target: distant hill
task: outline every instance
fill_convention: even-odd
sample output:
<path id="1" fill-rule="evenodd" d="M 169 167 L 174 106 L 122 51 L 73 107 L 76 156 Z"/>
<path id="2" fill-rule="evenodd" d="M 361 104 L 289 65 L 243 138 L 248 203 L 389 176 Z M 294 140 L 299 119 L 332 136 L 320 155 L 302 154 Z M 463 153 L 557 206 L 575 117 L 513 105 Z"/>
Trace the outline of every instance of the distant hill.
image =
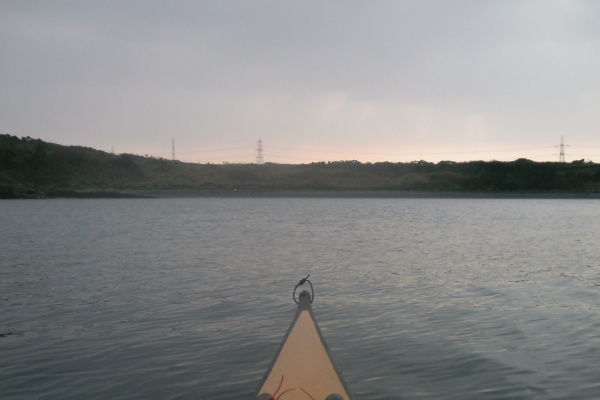
<path id="1" fill-rule="evenodd" d="M 72 191 L 141 190 L 197 189 L 208 190 L 277 190 L 380 191 L 491 192 L 545 192 L 600 193 L 600 164 L 575 160 L 571 163 L 539 162 L 523 159 L 510 162 L 485 161 L 457 162 L 445 161 L 437 163 L 418 161 L 407 163 L 380 162 L 376 163 L 362 163 L 355 161 L 322 162 L 307 164 L 196 164 L 128 154 L 116 155 L 86 147 L 58 145 L 27 137 L 21 138 L 9 135 L 0 135 L 0 197 L 34 197 L 38 194 L 59 193 L 68 194 Z"/>

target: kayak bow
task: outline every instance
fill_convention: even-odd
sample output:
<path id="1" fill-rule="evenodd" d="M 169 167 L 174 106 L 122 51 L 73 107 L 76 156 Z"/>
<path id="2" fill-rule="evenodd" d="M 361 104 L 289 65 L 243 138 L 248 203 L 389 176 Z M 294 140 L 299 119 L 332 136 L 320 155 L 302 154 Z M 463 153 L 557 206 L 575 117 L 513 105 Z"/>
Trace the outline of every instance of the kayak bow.
<path id="1" fill-rule="evenodd" d="M 307 291 L 303 291 L 297 300 L 298 306 L 295 316 L 272 363 L 264 377 L 254 398 L 260 400 L 351 400 L 345 384 L 332 359 L 329 349 L 324 340 L 313 314 L 311 304 L 314 296 Z M 308 280 L 308 277 L 300 281 L 296 288 Z"/>

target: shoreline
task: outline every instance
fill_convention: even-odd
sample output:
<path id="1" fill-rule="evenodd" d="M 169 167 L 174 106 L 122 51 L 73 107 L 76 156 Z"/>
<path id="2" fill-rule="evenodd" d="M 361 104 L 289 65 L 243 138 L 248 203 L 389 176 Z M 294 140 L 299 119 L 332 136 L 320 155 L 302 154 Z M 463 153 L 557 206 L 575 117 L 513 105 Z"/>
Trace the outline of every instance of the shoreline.
<path id="1" fill-rule="evenodd" d="M 82 190 L 58 190 L 46 192 L 37 191 L 17 192 L 12 192 L 10 196 L 0 196 L 0 199 L 100 199 L 139 199 L 144 198 L 153 199 L 176 198 L 315 198 L 350 199 L 478 199 L 600 199 L 600 193 L 566 192 L 503 192 L 421 191 L 357 190 L 214 190 L 192 189 L 110 189 L 102 190 L 84 189 Z"/>
<path id="2" fill-rule="evenodd" d="M 243 198 L 350 198 L 396 198 L 400 199 L 407 198 L 425 199 L 429 198 L 450 199 L 600 199 L 600 193 L 581 193 L 559 192 L 538 193 L 532 192 L 440 192 L 418 191 L 384 191 L 362 190 L 296 190 L 221 190 L 169 189 L 164 190 L 118 190 L 120 194 L 130 197 L 145 198 Z"/>

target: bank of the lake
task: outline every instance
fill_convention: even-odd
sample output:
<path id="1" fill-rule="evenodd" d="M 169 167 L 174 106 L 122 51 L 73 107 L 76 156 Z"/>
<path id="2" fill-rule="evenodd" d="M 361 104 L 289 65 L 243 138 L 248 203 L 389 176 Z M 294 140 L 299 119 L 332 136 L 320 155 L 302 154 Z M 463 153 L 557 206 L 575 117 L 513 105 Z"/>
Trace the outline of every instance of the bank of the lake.
<path id="1" fill-rule="evenodd" d="M 164 191 L 212 195 L 238 191 L 246 196 L 258 193 L 262 196 L 287 196 L 289 191 L 301 195 L 312 192 L 316 196 L 334 196 L 401 197 L 419 196 L 452 197 L 492 196 L 497 197 L 542 197 L 564 192 L 569 197 L 600 193 L 600 164 L 584 160 L 577 160 L 569 163 L 549 162 L 536 162 L 522 158 L 514 161 L 473 161 L 463 162 L 443 161 L 436 163 L 424 161 L 362 163 L 354 160 L 319 162 L 307 164 L 197 164 L 129 154 L 112 154 L 84 147 L 58 145 L 34 139 L 0 135 L 0 198 L 73 197 L 121 197 L 124 191 Z"/>
<path id="2" fill-rule="evenodd" d="M 556 192 L 495 192 L 439 191 L 406 191 L 332 190 L 212 190 L 190 189 L 163 189 L 159 190 L 61 190 L 46 192 L 32 191 L 21 193 L 13 193 L 0 199 L 39 199 L 70 198 L 75 199 L 128 198 L 132 199 L 151 198 L 208 198 L 212 197 L 235 198 L 353 198 L 358 199 L 362 198 L 401 199 L 492 199 L 600 199 L 600 193 Z"/>

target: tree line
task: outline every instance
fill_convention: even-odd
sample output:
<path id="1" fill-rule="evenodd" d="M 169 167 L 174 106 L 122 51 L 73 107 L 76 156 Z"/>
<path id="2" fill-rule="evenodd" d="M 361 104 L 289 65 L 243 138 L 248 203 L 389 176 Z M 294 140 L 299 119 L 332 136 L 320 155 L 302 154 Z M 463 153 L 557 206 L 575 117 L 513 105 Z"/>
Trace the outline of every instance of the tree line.
<path id="1" fill-rule="evenodd" d="M 407 163 L 380 162 L 364 163 L 352 160 L 303 164 L 193 164 L 153 157 L 124 154 L 117 155 L 81 146 L 63 146 L 28 137 L 23 138 L 2 134 L 0 138 L 0 197 L 20 197 L 28 193 L 76 190 L 171 189 L 232 190 L 305 190 L 433 191 L 472 192 L 561 192 L 600 193 L 600 164 L 580 160 L 569 163 L 549 162 L 536 162 L 522 158 L 511 162 L 485 161 L 456 162 L 448 161 L 433 163 L 421 160 Z"/>

